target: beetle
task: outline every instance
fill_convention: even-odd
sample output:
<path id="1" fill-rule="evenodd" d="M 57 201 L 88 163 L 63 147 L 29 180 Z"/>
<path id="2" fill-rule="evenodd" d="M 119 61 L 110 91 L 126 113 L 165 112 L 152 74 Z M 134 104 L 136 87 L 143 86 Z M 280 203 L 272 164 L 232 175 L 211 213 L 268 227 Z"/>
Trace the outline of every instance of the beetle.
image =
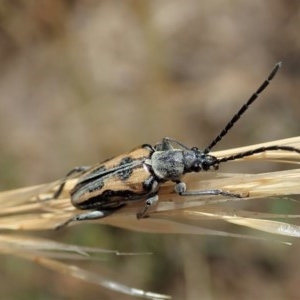
<path id="1" fill-rule="evenodd" d="M 260 94 L 269 84 L 281 66 L 280 61 L 275 66 L 268 77 L 263 82 L 211 143 L 203 151 L 195 147 L 190 148 L 172 138 L 163 138 L 161 142 L 153 146 L 146 144 L 92 167 L 76 167 L 67 174 L 66 179 L 70 178 L 75 173 L 79 173 L 78 181 L 70 193 L 72 205 L 81 210 L 88 210 L 88 212 L 76 215 L 56 227 L 56 229 L 63 227 L 73 221 L 91 220 L 106 217 L 131 201 L 144 200 L 145 204 L 143 209 L 137 213 L 137 218 L 140 219 L 146 216 L 148 208 L 158 202 L 158 194 L 161 184 L 167 181 L 173 181 L 175 184 L 174 191 L 181 196 L 189 196 L 220 195 L 228 197 L 239 197 L 243 195 L 217 189 L 213 189 L 197 191 L 188 191 L 186 185 L 182 180 L 183 175 L 187 173 L 214 170 L 218 169 L 220 163 L 231 161 L 267 151 L 279 150 L 296 152 L 300 154 L 300 150 L 293 147 L 276 145 L 267 147 L 262 147 L 221 158 L 210 155 L 211 150 L 228 132 Z M 55 199 L 59 197 L 66 183 L 62 183 L 54 195 Z"/>

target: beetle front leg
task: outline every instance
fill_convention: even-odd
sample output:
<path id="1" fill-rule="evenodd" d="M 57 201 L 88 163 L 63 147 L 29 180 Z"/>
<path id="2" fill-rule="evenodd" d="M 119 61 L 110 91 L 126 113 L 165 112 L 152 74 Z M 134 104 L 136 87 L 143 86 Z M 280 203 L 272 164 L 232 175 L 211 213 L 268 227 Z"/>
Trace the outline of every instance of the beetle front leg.
<path id="1" fill-rule="evenodd" d="M 236 193 L 226 192 L 220 189 L 212 189 L 196 191 L 187 191 L 186 189 L 186 185 L 184 182 L 178 181 L 177 183 L 176 181 L 175 189 L 174 187 L 175 192 L 181 196 L 208 196 L 210 195 L 215 196 L 220 195 L 228 197 L 241 198 L 243 198 L 243 195 Z"/>
<path id="2" fill-rule="evenodd" d="M 54 230 L 58 230 L 66 226 L 70 223 L 74 221 L 82 221 L 100 219 L 106 217 L 115 212 L 123 206 L 122 204 L 121 206 L 114 208 L 113 208 L 106 210 L 99 210 L 91 211 L 89 212 L 76 215 L 66 221 L 62 223 L 57 225 Z"/>

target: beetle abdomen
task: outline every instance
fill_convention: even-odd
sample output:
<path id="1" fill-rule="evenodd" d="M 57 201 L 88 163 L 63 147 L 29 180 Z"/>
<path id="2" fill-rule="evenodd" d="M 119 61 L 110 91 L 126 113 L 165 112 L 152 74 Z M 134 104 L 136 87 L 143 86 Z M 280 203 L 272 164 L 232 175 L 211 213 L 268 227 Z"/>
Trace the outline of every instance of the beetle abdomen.
<path id="1" fill-rule="evenodd" d="M 139 148 L 137 148 L 126 154 L 114 158 L 96 167 L 87 171 L 86 174 L 83 174 L 80 180 L 71 191 L 71 200 L 74 206 L 80 209 L 88 209 L 104 207 L 113 207 L 129 200 L 145 199 L 147 195 L 153 193 L 152 185 L 153 177 L 147 165 L 146 167 L 145 160 L 151 156 L 153 149 L 146 145 Z"/>

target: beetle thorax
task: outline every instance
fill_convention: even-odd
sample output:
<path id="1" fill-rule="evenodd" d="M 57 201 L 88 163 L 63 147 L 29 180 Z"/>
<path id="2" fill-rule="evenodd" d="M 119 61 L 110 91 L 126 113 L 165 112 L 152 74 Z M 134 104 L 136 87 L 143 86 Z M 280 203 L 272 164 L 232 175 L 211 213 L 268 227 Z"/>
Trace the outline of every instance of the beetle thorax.
<path id="1" fill-rule="evenodd" d="M 164 151 L 156 151 L 152 154 L 151 159 L 151 166 L 154 173 L 159 179 L 164 180 L 175 180 L 180 179 L 184 172 L 184 156 L 182 150 L 166 150 Z"/>
<path id="2" fill-rule="evenodd" d="M 195 148 L 191 148 L 193 149 L 187 150 L 176 149 L 161 151 L 156 151 L 152 154 L 150 163 L 153 173 L 161 180 L 171 180 L 175 181 L 180 179 L 185 173 L 194 172 L 198 172 L 202 170 L 206 171 L 210 169 L 217 169 L 218 167 L 217 159 L 213 156 L 207 155 Z"/>

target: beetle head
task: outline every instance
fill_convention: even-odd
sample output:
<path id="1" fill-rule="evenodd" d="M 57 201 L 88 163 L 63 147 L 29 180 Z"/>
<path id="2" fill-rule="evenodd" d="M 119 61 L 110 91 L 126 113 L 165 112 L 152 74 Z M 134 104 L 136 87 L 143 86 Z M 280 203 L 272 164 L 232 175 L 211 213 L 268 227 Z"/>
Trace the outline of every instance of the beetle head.
<path id="1" fill-rule="evenodd" d="M 206 154 L 205 152 L 200 150 L 196 147 L 194 147 L 189 150 L 190 151 L 186 151 L 185 168 L 186 172 L 196 172 L 212 170 L 217 170 L 219 166 L 219 160 L 214 156 Z"/>

